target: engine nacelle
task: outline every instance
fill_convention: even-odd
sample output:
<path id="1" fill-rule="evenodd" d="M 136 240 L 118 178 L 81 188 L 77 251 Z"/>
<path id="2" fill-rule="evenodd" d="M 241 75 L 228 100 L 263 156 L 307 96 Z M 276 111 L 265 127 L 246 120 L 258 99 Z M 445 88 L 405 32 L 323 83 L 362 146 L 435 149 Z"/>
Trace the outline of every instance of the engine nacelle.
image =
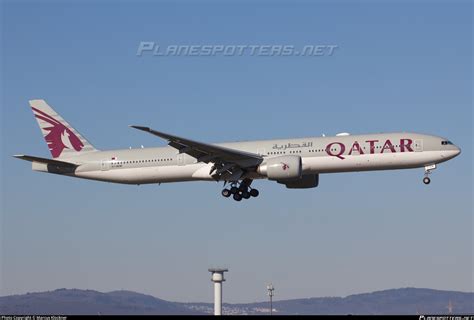
<path id="1" fill-rule="evenodd" d="M 319 175 L 317 174 L 312 174 L 308 175 L 303 175 L 302 179 L 297 180 L 287 181 L 277 181 L 278 183 L 285 184 L 287 188 L 292 189 L 301 189 L 314 188 L 318 186 L 319 182 Z"/>
<path id="2" fill-rule="evenodd" d="M 268 177 L 269 180 L 275 180 L 284 181 L 297 180 L 302 177 L 302 161 L 300 156 L 294 155 L 283 156 L 273 157 L 268 159 L 256 169 L 258 173 Z"/>

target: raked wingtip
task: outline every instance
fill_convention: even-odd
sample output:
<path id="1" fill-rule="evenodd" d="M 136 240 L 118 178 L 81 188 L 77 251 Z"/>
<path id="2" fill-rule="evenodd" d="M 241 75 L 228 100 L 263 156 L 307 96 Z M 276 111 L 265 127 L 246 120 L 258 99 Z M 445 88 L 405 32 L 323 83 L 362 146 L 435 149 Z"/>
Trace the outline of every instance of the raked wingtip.
<path id="1" fill-rule="evenodd" d="M 148 131 L 151 130 L 147 127 L 143 126 L 132 125 L 129 125 L 129 127 L 144 131 Z"/>

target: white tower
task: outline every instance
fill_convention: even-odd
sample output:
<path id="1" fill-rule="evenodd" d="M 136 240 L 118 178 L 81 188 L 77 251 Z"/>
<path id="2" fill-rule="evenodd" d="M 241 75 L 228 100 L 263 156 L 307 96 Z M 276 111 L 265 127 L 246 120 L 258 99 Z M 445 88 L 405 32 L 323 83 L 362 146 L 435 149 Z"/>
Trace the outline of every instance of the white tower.
<path id="1" fill-rule="evenodd" d="M 274 294 L 274 291 L 275 289 L 271 283 L 269 283 L 271 284 L 267 286 L 267 289 L 270 300 L 270 315 L 272 315 L 273 311 L 273 306 L 272 302 Z"/>
<path id="2" fill-rule="evenodd" d="M 221 315 L 222 313 L 222 282 L 225 281 L 224 276 L 224 272 L 228 272 L 228 269 L 218 268 L 211 268 L 207 270 L 212 273 L 211 281 L 215 282 L 214 283 L 214 315 Z"/>

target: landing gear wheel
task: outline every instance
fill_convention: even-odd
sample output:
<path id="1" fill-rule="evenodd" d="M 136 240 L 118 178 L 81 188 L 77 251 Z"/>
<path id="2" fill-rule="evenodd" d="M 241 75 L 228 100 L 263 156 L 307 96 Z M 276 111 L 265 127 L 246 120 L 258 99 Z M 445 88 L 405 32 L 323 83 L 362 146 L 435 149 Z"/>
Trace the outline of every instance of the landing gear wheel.
<path id="1" fill-rule="evenodd" d="M 259 195 L 259 191 L 256 189 L 251 189 L 250 192 L 249 192 L 252 197 L 257 197 Z"/>
<path id="2" fill-rule="evenodd" d="M 228 197 L 232 196 L 235 201 L 240 201 L 243 199 L 248 199 L 252 197 L 256 197 L 259 195 L 259 191 L 257 189 L 253 189 L 249 186 L 252 182 L 252 179 L 245 178 L 241 181 L 231 181 L 230 185 L 226 189 L 225 187 L 227 182 L 226 180 L 224 184 L 224 188 L 221 193 L 223 197 Z"/>
<path id="3" fill-rule="evenodd" d="M 423 179 L 423 183 L 427 185 L 430 184 L 431 181 L 429 177 L 424 177 Z"/>
<path id="4" fill-rule="evenodd" d="M 233 199 L 236 201 L 240 201 L 242 200 L 242 196 L 238 193 L 236 193 L 233 195 Z"/>
<path id="5" fill-rule="evenodd" d="M 242 198 L 247 199 L 251 198 L 250 197 L 250 193 L 247 191 L 243 191 L 241 195 L 242 195 Z"/>

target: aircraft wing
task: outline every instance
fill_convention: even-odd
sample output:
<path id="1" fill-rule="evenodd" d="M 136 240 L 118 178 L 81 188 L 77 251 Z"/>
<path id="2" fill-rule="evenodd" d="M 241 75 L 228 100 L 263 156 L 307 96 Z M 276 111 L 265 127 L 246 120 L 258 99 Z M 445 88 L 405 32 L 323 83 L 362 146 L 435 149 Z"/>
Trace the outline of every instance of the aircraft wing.
<path id="1" fill-rule="evenodd" d="M 185 153 L 197 159 L 199 162 L 212 163 L 216 164 L 211 171 L 212 174 L 214 172 L 220 176 L 226 172 L 233 176 L 234 179 L 238 174 L 240 169 L 250 168 L 258 166 L 263 160 L 263 159 L 260 155 L 252 153 L 201 142 L 196 141 L 157 131 L 148 127 L 131 125 L 130 127 L 147 132 L 167 140 L 169 145 L 175 148 L 181 153 Z"/>

